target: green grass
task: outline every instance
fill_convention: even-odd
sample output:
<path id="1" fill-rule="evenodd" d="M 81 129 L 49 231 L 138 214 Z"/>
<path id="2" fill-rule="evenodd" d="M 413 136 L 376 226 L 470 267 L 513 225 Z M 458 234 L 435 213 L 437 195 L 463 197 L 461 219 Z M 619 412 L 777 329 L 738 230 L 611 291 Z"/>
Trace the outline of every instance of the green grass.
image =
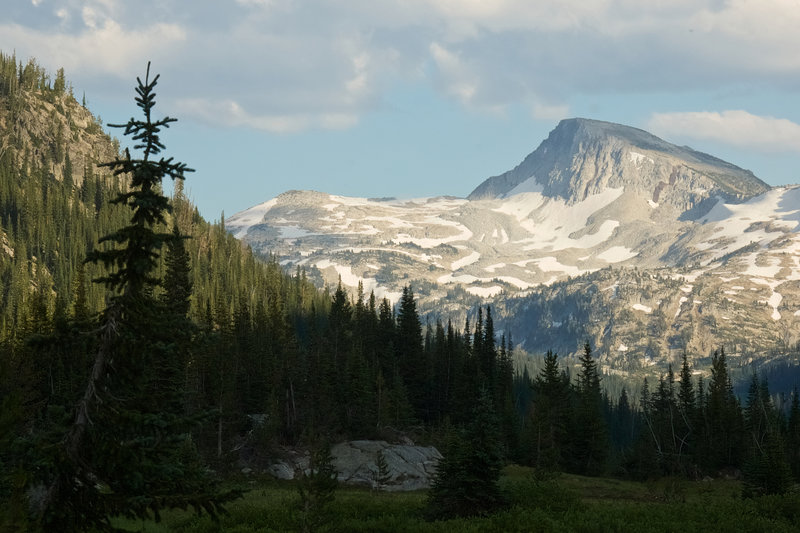
<path id="1" fill-rule="evenodd" d="M 734 481 L 695 482 L 672 478 L 643 483 L 606 478 L 589 478 L 564 474 L 543 480 L 535 478 L 530 470 L 522 467 L 508 467 L 501 482 L 510 502 L 508 509 L 490 516 L 428 523 L 423 518 L 426 492 L 400 493 L 379 493 L 353 488 L 340 488 L 327 514 L 327 531 L 358 532 L 495 532 L 499 531 L 552 532 L 730 532 L 800 532 L 800 494 L 746 499 L 740 497 L 741 485 Z M 265 480 L 243 483 L 251 490 L 242 498 L 229 506 L 230 515 L 221 517 L 219 524 L 186 512 L 165 513 L 162 524 L 119 521 L 114 524 L 133 531 L 158 532 L 274 532 L 297 531 L 300 517 L 296 504 L 298 498 L 293 484 Z"/>

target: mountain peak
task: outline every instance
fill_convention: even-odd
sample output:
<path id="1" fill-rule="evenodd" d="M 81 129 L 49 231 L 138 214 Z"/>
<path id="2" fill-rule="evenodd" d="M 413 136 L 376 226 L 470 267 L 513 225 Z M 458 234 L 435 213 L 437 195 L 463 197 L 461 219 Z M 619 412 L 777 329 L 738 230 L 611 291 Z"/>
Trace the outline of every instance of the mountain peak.
<path id="1" fill-rule="evenodd" d="M 741 201 L 767 191 L 770 187 L 748 171 L 704 153 L 669 143 L 644 130 L 620 124 L 584 118 L 569 118 L 561 121 L 537 149 L 512 170 L 486 180 L 469 195 L 469 199 L 511 196 L 526 182 L 533 181 L 548 197 L 560 197 L 571 203 L 582 200 L 589 195 L 611 187 L 637 190 L 654 202 L 665 201 L 684 211 L 691 209 L 707 198 L 718 196 L 730 201 Z"/>
<path id="2" fill-rule="evenodd" d="M 551 133 L 551 138 L 554 134 L 558 137 L 572 138 L 573 141 L 592 141 L 612 139 L 618 139 L 638 148 L 649 150 L 672 151 L 677 147 L 644 130 L 630 126 L 610 122 L 584 118 L 563 119 Z"/>

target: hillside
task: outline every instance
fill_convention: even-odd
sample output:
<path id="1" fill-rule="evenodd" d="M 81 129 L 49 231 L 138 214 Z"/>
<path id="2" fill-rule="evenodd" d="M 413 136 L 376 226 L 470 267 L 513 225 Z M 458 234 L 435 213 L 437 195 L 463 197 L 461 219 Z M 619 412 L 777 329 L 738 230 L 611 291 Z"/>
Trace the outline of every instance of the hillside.
<path id="1" fill-rule="evenodd" d="M 173 303 L 164 300 L 179 288 L 182 328 L 155 322 L 139 339 L 160 341 L 159 349 L 179 347 L 180 357 L 162 361 L 142 372 L 156 389 L 180 395 L 185 410 L 202 423 L 192 429 L 193 443 L 206 460 L 224 469 L 238 453 L 260 455 L 274 446 L 308 443 L 319 431 L 336 438 L 380 438 L 394 441 L 424 425 L 467 418 L 479 386 L 491 375 L 498 408 L 510 394 L 513 372 L 501 336 L 489 335 L 480 351 L 472 352 L 473 340 L 453 325 L 437 347 L 423 343 L 423 330 L 413 292 L 405 291 L 399 308 L 366 294 L 350 299 L 344 290 L 317 289 L 301 267 L 288 274 L 275 258 L 258 259 L 251 249 L 228 232 L 223 222 L 208 224 L 184 195 L 178 181 L 164 222 L 151 229 L 157 233 L 177 231 L 184 236 L 182 253 L 172 240 L 158 251 L 153 280 L 160 280 L 146 294 L 148 306 L 159 312 Z M 38 84 L 13 89 L 13 97 L 1 101 L 19 129 L 0 130 L 6 147 L 0 163 L 0 199 L 2 206 L 0 370 L 1 426 L 13 428 L 0 434 L 0 445 L 7 436 L 56 437 L 86 389 L 104 310 L 118 295 L 93 281 L 107 274 L 101 265 L 84 262 L 89 251 L 110 246 L 99 239 L 132 224 L 131 208 L 111 202 L 128 189 L 128 176 L 110 177 L 98 161 L 87 165 L 81 177 L 66 171 L 59 176 L 47 170 L 58 160 L 40 159 L 35 146 L 58 146 L 57 125 L 86 112 L 66 91 L 57 99 L 46 72 L 31 62 Z M 116 145 L 87 113 L 87 127 L 63 142 L 64 161 L 86 143 L 94 143 L 94 154 L 116 153 Z M 49 123 L 39 115 L 51 109 L 38 102 L 54 100 L 54 128 L 38 130 L 36 124 Z M 9 79 L 20 79 L 14 59 L 2 56 Z M 19 457 L 0 446 L 0 462 Z M 258 432 L 258 444 L 250 441 L 258 421 L 268 421 Z M 162 371 L 179 380 L 160 385 Z M 0 475 L 0 495 L 5 495 L 5 479 Z M 14 85 L 5 78 L 0 78 L 3 88 Z M 437 369 L 429 371 L 422 362 L 431 362 Z M 449 357 L 441 356 L 446 343 Z M 479 367 L 472 358 L 484 358 Z"/>

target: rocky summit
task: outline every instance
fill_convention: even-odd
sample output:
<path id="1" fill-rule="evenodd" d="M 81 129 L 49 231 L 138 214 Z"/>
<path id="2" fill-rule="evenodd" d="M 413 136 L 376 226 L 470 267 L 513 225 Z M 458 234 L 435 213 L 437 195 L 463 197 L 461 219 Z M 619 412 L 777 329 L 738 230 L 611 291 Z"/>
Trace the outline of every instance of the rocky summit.
<path id="1" fill-rule="evenodd" d="M 423 309 L 448 318 L 467 302 L 493 304 L 500 329 L 509 331 L 518 345 L 533 353 L 555 348 L 563 354 L 574 353 L 587 338 L 596 347 L 607 372 L 628 372 L 635 369 L 659 370 L 685 350 L 704 356 L 723 343 L 732 357 L 763 360 L 796 351 L 800 337 L 800 187 L 772 188 L 746 170 L 690 148 L 675 146 L 640 129 L 587 119 L 563 119 L 540 146 L 512 170 L 484 181 L 467 198 L 375 199 L 343 197 L 320 192 L 291 191 L 228 218 L 226 228 L 261 253 L 274 255 L 286 267 L 300 267 L 331 285 L 342 284 L 396 300 L 404 285 L 411 284 Z"/>

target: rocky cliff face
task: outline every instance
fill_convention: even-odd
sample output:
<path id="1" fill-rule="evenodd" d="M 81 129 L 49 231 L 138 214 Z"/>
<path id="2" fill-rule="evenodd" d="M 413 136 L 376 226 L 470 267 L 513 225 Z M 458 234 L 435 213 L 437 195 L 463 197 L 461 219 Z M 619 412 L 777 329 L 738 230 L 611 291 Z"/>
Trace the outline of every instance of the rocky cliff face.
<path id="1" fill-rule="evenodd" d="M 563 354 L 576 351 L 587 337 L 604 353 L 608 368 L 662 367 L 676 350 L 706 351 L 737 333 L 737 345 L 750 354 L 794 346 L 800 338 L 800 187 L 771 189 L 749 172 L 689 148 L 674 146 L 641 130 L 603 122 L 575 119 L 563 121 L 537 149 L 513 170 L 485 181 L 467 199 L 436 198 L 405 201 L 348 198 L 315 192 L 292 191 L 229 218 L 226 227 L 259 251 L 276 254 L 285 265 L 305 267 L 327 283 L 354 287 L 361 281 L 365 290 L 396 300 L 403 286 L 411 283 L 423 309 L 448 317 L 480 302 L 497 306 L 499 324 L 530 352 L 556 348 Z M 632 285 L 629 298 L 604 297 L 615 276 L 632 272 L 649 272 Z M 761 335 L 750 327 L 757 323 Z"/>
<path id="2" fill-rule="evenodd" d="M 545 141 L 519 165 L 509 172 L 487 179 L 468 196 L 470 200 L 504 197 L 538 185 L 545 196 L 562 198 L 568 203 L 579 202 L 608 188 L 624 187 L 627 193 L 633 193 L 649 202 L 671 207 L 678 213 L 686 212 L 709 198 L 720 197 L 727 201 L 740 201 L 767 191 L 769 187 L 750 172 L 713 157 L 688 148 L 675 146 L 640 129 L 601 121 L 576 118 L 561 121 Z"/>
<path id="3" fill-rule="evenodd" d="M 0 96 L 0 157 L 6 152 L 12 153 L 19 161 L 26 161 L 29 166 L 40 167 L 59 181 L 65 180 L 66 173 L 76 186 L 82 185 L 85 172 L 97 172 L 95 165 L 114 159 L 119 152 L 119 143 L 103 131 L 100 121 L 68 92 L 43 95 L 36 91 L 19 91 L 14 97 L 16 101 L 13 107 L 19 111 L 12 110 L 7 97 Z"/>

